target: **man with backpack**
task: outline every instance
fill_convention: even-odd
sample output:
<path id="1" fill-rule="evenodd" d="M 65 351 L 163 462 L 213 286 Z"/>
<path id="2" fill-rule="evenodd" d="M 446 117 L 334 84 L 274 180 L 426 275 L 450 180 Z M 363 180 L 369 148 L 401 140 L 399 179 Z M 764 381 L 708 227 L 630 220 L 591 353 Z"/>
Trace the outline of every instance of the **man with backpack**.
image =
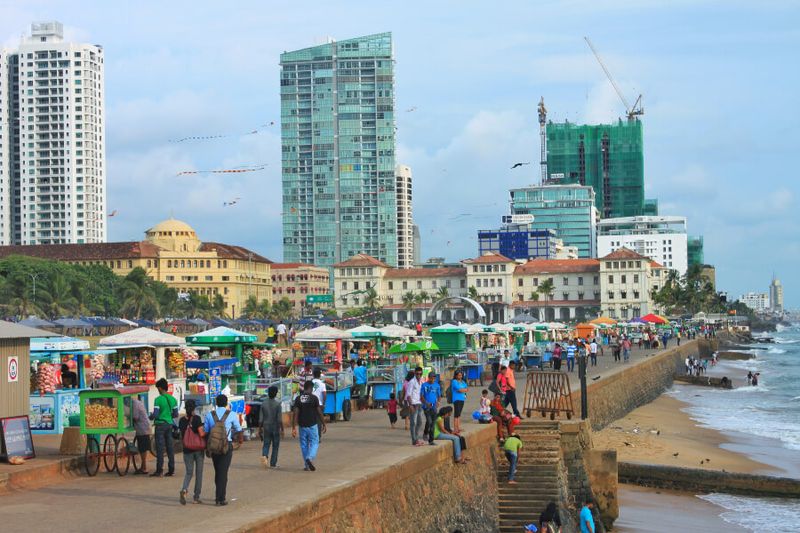
<path id="1" fill-rule="evenodd" d="M 297 423 L 300 427 L 300 443 L 301 451 L 304 461 L 304 471 L 315 471 L 316 469 L 312 461 L 315 459 L 319 444 L 320 431 L 316 425 L 321 424 L 321 433 L 326 433 L 323 411 L 318 398 L 313 393 L 313 381 L 305 381 L 303 390 L 295 400 L 292 411 L 292 436 L 297 437 Z"/>
<path id="2" fill-rule="evenodd" d="M 232 459 L 233 446 L 232 445 L 234 433 L 239 439 L 242 431 L 237 414 L 232 412 L 226 395 L 220 394 L 215 400 L 216 408 L 207 414 L 204 421 L 204 430 L 207 435 L 206 454 L 211 457 L 215 472 L 215 482 L 216 492 L 215 503 L 222 506 L 227 505 L 226 493 L 228 477 L 228 473 Z"/>

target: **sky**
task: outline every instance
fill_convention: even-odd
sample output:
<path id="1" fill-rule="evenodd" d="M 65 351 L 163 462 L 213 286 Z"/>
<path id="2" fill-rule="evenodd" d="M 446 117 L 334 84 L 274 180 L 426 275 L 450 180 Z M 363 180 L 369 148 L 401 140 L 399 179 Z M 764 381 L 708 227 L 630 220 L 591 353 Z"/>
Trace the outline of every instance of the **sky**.
<path id="1" fill-rule="evenodd" d="M 800 307 L 800 220 L 795 209 L 800 191 L 793 156 L 800 139 L 798 99 L 800 91 L 800 4 L 792 2 L 650 0 L 501 2 L 245 1 L 230 3 L 204 1 L 138 2 L 0 0 L 0 45 L 12 49 L 34 21 L 61 20 L 70 40 L 102 44 L 105 55 L 108 209 L 118 214 L 109 220 L 109 241 L 141 240 L 146 229 L 170 215 L 192 224 L 201 239 L 243 245 L 279 262 L 282 258 L 280 147 L 279 53 L 315 45 L 329 36 L 339 40 L 391 30 L 396 62 L 397 162 L 411 165 L 414 177 L 414 217 L 421 230 L 423 259 L 439 255 L 453 262 L 477 255 L 476 230 L 496 227 L 508 209 L 509 189 L 539 181 L 539 141 L 536 105 L 543 96 L 552 121 L 610 122 L 622 115 L 625 109 L 582 38 L 589 35 L 629 102 L 643 93 L 646 197 L 660 200 L 660 214 L 688 216 L 689 233 L 705 237 L 705 262 L 716 265 L 718 287 L 734 297 L 748 291 L 766 292 L 773 273 L 784 282 L 786 306 Z M 228 168 L 264 164 L 264 170 L 250 173 L 176 176 L 180 171 Z M 228 135 L 217 140 L 173 142 L 186 136 Z M 530 161 L 530 165 L 511 170 L 512 163 Z"/>

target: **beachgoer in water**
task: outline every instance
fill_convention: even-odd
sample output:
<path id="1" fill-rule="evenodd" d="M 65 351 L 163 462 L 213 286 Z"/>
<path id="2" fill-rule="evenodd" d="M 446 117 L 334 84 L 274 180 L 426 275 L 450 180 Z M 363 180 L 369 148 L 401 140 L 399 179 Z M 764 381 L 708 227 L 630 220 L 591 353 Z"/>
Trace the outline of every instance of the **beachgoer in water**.
<path id="1" fill-rule="evenodd" d="M 753 375 L 752 371 L 749 371 L 747 375 L 747 381 L 748 385 L 752 385 Z"/>
<path id="2" fill-rule="evenodd" d="M 760 373 L 754 373 L 752 379 L 751 385 L 754 386 L 758 386 L 758 375 L 759 377 Z"/>

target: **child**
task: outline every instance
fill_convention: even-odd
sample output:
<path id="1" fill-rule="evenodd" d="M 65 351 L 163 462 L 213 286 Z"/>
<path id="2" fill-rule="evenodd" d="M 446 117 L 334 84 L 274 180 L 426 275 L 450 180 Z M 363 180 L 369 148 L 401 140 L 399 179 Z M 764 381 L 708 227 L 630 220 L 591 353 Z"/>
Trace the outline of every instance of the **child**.
<path id="1" fill-rule="evenodd" d="M 481 394 L 479 412 L 481 420 L 491 420 L 490 403 L 488 396 L 488 390 L 484 389 Z"/>
<path id="2" fill-rule="evenodd" d="M 387 404 L 387 411 L 390 422 L 391 428 L 394 429 L 397 421 L 397 403 L 395 393 L 390 393 L 390 398 Z"/>

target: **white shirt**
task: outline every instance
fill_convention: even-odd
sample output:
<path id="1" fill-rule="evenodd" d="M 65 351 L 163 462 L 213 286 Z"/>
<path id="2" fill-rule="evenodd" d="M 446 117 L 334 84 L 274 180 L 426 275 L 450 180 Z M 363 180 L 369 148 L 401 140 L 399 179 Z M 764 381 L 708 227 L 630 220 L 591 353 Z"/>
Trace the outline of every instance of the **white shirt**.
<path id="1" fill-rule="evenodd" d="M 283 324 L 279 324 L 277 327 L 277 333 L 283 335 L 287 334 L 286 333 L 286 326 Z"/>
<path id="2" fill-rule="evenodd" d="M 324 396 L 326 389 L 325 383 L 319 378 L 312 379 L 313 385 L 313 393 L 318 399 L 321 405 L 324 409 Z"/>
<path id="3" fill-rule="evenodd" d="M 406 393 L 406 399 L 410 404 L 415 405 L 420 405 L 421 403 L 420 395 L 421 387 L 421 382 L 415 377 L 408 382 Z"/>
<path id="4" fill-rule="evenodd" d="M 510 358 L 509 358 L 504 355 L 503 357 L 502 355 L 499 361 L 500 366 L 503 366 L 508 367 L 510 362 Z"/>
<path id="5" fill-rule="evenodd" d="M 598 349 L 598 346 L 596 342 L 592 341 L 590 345 L 590 351 L 592 354 L 596 354 Z"/>

